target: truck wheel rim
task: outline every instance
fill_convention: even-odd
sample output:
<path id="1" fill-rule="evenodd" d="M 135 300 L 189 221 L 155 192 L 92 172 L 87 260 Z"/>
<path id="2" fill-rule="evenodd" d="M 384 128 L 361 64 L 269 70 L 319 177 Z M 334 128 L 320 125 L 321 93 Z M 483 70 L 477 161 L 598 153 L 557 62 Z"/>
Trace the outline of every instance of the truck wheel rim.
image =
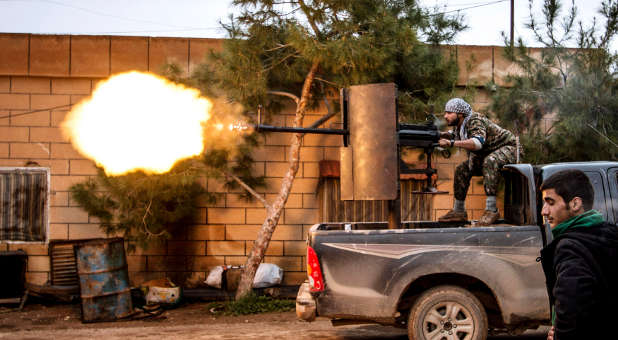
<path id="1" fill-rule="evenodd" d="M 422 326 L 424 338 L 430 340 L 465 340 L 472 339 L 474 332 L 474 321 L 470 312 L 466 307 L 458 303 L 449 301 L 436 304 L 424 315 Z"/>

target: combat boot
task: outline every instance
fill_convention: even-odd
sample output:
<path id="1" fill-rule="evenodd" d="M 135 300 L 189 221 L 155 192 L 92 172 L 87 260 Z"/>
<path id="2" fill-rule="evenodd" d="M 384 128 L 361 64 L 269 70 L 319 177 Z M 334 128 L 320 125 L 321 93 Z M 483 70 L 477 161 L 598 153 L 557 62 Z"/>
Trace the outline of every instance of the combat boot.
<path id="1" fill-rule="evenodd" d="M 467 213 L 466 211 L 460 212 L 454 210 L 450 210 L 449 212 L 442 216 L 437 220 L 440 222 L 467 222 L 468 218 Z"/>
<path id="2" fill-rule="evenodd" d="M 484 214 L 481 217 L 478 221 L 478 225 L 481 226 L 488 226 L 493 224 L 498 220 L 499 216 L 500 216 L 499 211 L 493 212 L 494 211 L 485 210 Z"/>

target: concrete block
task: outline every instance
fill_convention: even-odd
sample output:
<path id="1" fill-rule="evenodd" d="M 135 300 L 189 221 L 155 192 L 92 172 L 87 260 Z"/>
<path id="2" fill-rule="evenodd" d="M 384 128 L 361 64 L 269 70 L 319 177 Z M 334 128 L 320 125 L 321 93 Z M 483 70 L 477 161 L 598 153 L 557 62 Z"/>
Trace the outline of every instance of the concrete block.
<path id="1" fill-rule="evenodd" d="M 189 73 L 192 74 L 200 64 L 206 62 L 206 57 L 210 52 L 211 50 L 218 51 L 222 50 L 223 40 L 221 39 L 189 39 Z"/>
<path id="2" fill-rule="evenodd" d="M 285 208 L 284 224 L 311 224 L 318 223 L 319 217 L 319 213 L 318 209 L 289 209 Z"/>
<path id="3" fill-rule="evenodd" d="M 2 34 L 0 37 L 0 74 L 7 75 L 24 75 L 28 74 L 28 54 L 29 36 L 24 34 Z"/>
<path id="4" fill-rule="evenodd" d="M 69 224 L 69 240 L 78 239 L 101 238 L 106 238 L 107 236 L 101 229 L 98 224 L 75 223 L 77 224 Z M 73 217 L 66 217 L 67 220 L 76 220 L 79 218 Z M 76 208 L 51 208 L 54 209 L 78 209 Z"/>
<path id="5" fill-rule="evenodd" d="M 262 225 L 228 225 L 225 229 L 225 240 L 237 240 L 235 241 L 242 240 L 256 240 L 258 232 Z"/>
<path id="6" fill-rule="evenodd" d="M 51 175 L 51 191 L 70 191 L 71 186 L 80 183 L 84 182 L 89 178 L 86 176 L 77 176 L 55 175 Z"/>
<path id="7" fill-rule="evenodd" d="M 51 158 L 54 159 L 85 159 L 78 151 L 73 148 L 72 144 L 51 143 Z"/>
<path id="8" fill-rule="evenodd" d="M 247 209 L 246 210 L 246 222 L 244 223 L 251 224 L 256 224 L 261 225 L 264 221 L 266 217 L 266 209 L 263 208 L 259 209 L 253 209 L 249 208 Z"/>
<path id="9" fill-rule="evenodd" d="M 254 161 L 264 161 L 268 162 L 285 161 L 286 157 L 284 153 L 286 148 L 282 146 L 260 146 L 262 147 L 257 147 L 252 150 L 252 154 Z"/>
<path id="10" fill-rule="evenodd" d="M 297 256 L 264 256 L 264 263 L 273 263 L 279 266 L 285 271 L 301 271 L 303 268 L 301 264 L 302 258 Z"/>
<path id="11" fill-rule="evenodd" d="M 263 204 L 251 196 L 251 199 L 244 198 L 239 194 L 231 193 L 226 194 L 225 206 L 229 208 L 258 208 L 263 207 Z"/>
<path id="12" fill-rule="evenodd" d="M 132 287 L 136 287 L 141 285 L 143 283 L 152 280 L 158 279 L 162 279 L 166 277 L 166 273 L 164 272 L 129 272 L 129 280 Z"/>
<path id="13" fill-rule="evenodd" d="M 71 57 L 70 72 L 71 76 L 82 77 L 107 77 L 110 73 L 110 37 L 106 36 L 71 36 Z"/>
<path id="14" fill-rule="evenodd" d="M 61 143 L 65 143 L 70 142 L 69 139 L 64 137 L 60 129 L 55 127 L 30 127 L 30 142 L 44 142 Z"/>
<path id="15" fill-rule="evenodd" d="M 289 194 L 288 199 L 285 205 L 286 208 L 302 208 L 302 194 Z M 267 201 L 270 202 L 274 202 L 279 195 L 277 194 L 266 194 L 265 196 Z"/>
<path id="16" fill-rule="evenodd" d="M 290 167 L 289 162 L 266 162 L 266 177 L 284 177 L 287 173 Z M 303 168 L 301 165 L 296 175 L 298 177 L 303 177 Z"/>
<path id="17" fill-rule="evenodd" d="M 32 94 L 31 97 L 31 106 L 33 110 L 50 109 L 56 109 L 60 107 L 65 107 L 70 110 L 69 104 L 71 104 L 70 95 L 44 95 Z"/>
<path id="18" fill-rule="evenodd" d="M 49 148 L 49 143 L 11 143 L 9 151 L 10 157 L 15 158 L 49 158 L 50 153 Z"/>
<path id="19" fill-rule="evenodd" d="M 339 160 L 340 158 L 340 149 L 337 147 L 324 147 L 324 160 Z M 306 159 L 302 159 L 303 161 L 307 161 Z"/>
<path id="20" fill-rule="evenodd" d="M 186 256 L 148 256 L 147 263 L 147 267 L 148 271 L 159 271 L 174 272 L 183 271 L 187 270 L 187 260 Z"/>
<path id="21" fill-rule="evenodd" d="M 284 241 L 284 255 L 287 256 L 292 255 L 303 256 L 307 254 L 307 243 L 304 241 Z"/>
<path id="22" fill-rule="evenodd" d="M 147 248 L 136 248 L 134 252 L 130 254 L 133 255 L 166 255 L 167 253 L 167 245 L 165 241 L 161 242 L 153 242 L 149 243 Z"/>
<path id="23" fill-rule="evenodd" d="M 15 126 L 50 126 L 51 118 L 50 111 L 45 111 L 30 113 L 23 115 L 18 114 L 28 111 L 20 111 L 12 110 L 10 120 L 10 125 Z"/>
<path id="24" fill-rule="evenodd" d="M 16 94 L 0 93 L 0 109 L 5 110 L 28 110 L 30 107 L 30 95 L 24 94 Z"/>
<path id="25" fill-rule="evenodd" d="M 168 251 L 168 255 L 206 255 L 205 241 L 167 241 Z"/>
<path id="26" fill-rule="evenodd" d="M 324 154 L 324 148 L 320 147 L 301 147 L 300 152 L 300 160 L 303 162 L 318 162 L 321 160 L 325 159 Z M 285 147 L 285 153 L 286 161 L 290 161 L 290 147 Z"/>
<path id="27" fill-rule="evenodd" d="M 49 279 L 49 273 L 47 272 L 26 272 L 26 281 L 29 283 L 40 285 L 44 285 Z"/>
<path id="28" fill-rule="evenodd" d="M 191 222 L 198 224 L 206 224 L 208 219 L 208 209 L 206 208 L 198 208 L 197 211 L 196 215 L 193 218 Z"/>
<path id="29" fill-rule="evenodd" d="M 71 175 L 96 175 L 97 171 L 96 167 L 93 161 L 89 160 L 69 160 L 70 172 Z"/>
<path id="30" fill-rule="evenodd" d="M 54 94 L 82 95 L 90 95 L 92 88 L 92 81 L 89 79 L 65 78 L 58 79 L 51 79 L 51 93 Z"/>
<path id="31" fill-rule="evenodd" d="M 225 256 L 225 265 L 234 266 L 242 266 L 246 264 L 247 258 L 248 257 L 242 256 Z"/>
<path id="32" fill-rule="evenodd" d="M 188 269 L 194 271 L 204 271 L 206 272 L 212 270 L 213 267 L 219 266 L 225 264 L 225 256 L 193 256 L 188 258 Z"/>
<path id="33" fill-rule="evenodd" d="M 453 195 L 434 195 L 433 198 L 433 209 L 449 210 L 453 208 L 454 200 Z"/>
<path id="34" fill-rule="evenodd" d="M 61 110 L 52 110 L 51 113 L 51 126 L 55 127 L 60 126 L 60 125 L 64 120 L 69 111 L 69 108 L 68 108 L 64 110 L 60 109 Z"/>
<path id="35" fill-rule="evenodd" d="M 112 74 L 130 71 L 148 71 L 148 46 L 149 42 L 147 37 L 125 37 L 115 36 L 111 38 L 111 72 Z"/>
<path id="36" fill-rule="evenodd" d="M 188 227 L 187 234 L 188 240 L 225 240 L 225 234 L 226 226 L 222 225 L 194 225 Z"/>
<path id="37" fill-rule="evenodd" d="M 298 285 L 302 284 L 306 279 L 307 281 L 307 273 L 302 271 L 287 271 L 284 273 L 282 285 L 290 286 L 293 285 Z"/>
<path id="38" fill-rule="evenodd" d="M 302 194 L 303 198 L 302 208 L 306 208 L 315 209 L 319 208 L 319 202 L 318 198 L 316 194 Z M 286 209 L 288 206 L 286 204 Z M 293 207 L 288 207 L 290 208 L 292 208 Z"/>
<path id="39" fill-rule="evenodd" d="M 75 233 L 79 233 L 79 230 L 76 230 L 83 226 L 85 230 L 86 229 L 93 227 L 99 228 L 97 227 L 99 226 L 81 225 L 88 222 L 88 213 L 81 208 L 77 207 L 50 207 L 50 223 L 83 223 L 78 225 L 70 225 L 69 235 L 71 236 Z M 79 237 L 71 237 L 71 239 L 76 238 L 81 238 Z"/>
<path id="40" fill-rule="evenodd" d="M 245 213 L 244 209 L 238 208 L 229 208 L 225 209 L 219 208 L 208 208 L 208 224 L 241 224 L 245 223 Z"/>
<path id="41" fill-rule="evenodd" d="M 307 162 L 303 161 L 302 164 L 303 169 L 302 176 L 302 177 L 309 178 L 320 178 L 319 162 Z"/>
<path id="42" fill-rule="evenodd" d="M 272 239 L 273 240 L 291 241 L 298 240 L 302 240 L 303 238 L 302 231 L 303 233 L 303 227 L 298 225 L 292 225 L 278 224 L 273 234 Z"/>
<path id="43" fill-rule="evenodd" d="M 45 77 L 11 77 L 11 93 L 17 93 L 30 94 L 34 93 L 43 94 L 50 94 L 51 90 L 50 79 Z"/>
<path id="44" fill-rule="evenodd" d="M 206 255 L 245 255 L 245 241 L 207 241 L 206 250 Z"/>
<path id="45" fill-rule="evenodd" d="M 6 93 L 10 92 L 11 78 L 7 76 L 0 76 L 0 93 Z M 1 40 L 1 36 L 0 38 Z"/>
<path id="46" fill-rule="evenodd" d="M 26 252 L 29 256 L 36 255 L 48 255 L 48 248 L 46 244 L 26 244 L 16 243 L 14 244 L 9 244 L 9 246 L 8 250 L 11 251 L 22 250 Z"/>
<path id="47" fill-rule="evenodd" d="M 293 193 L 314 193 L 316 192 L 319 180 L 316 178 L 317 179 L 311 178 L 296 178 L 294 181 L 291 191 Z"/>
<path id="48" fill-rule="evenodd" d="M 0 142 L 28 142 L 29 133 L 29 129 L 25 127 L 0 127 Z"/>
<path id="49" fill-rule="evenodd" d="M 49 256 L 28 256 L 27 267 L 27 271 L 32 272 L 48 272 L 50 271 L 50 267 Z"/>
<path id="50" fill-rule="evenodd" d="M 188 76 L 189 58 L 189 46 L 188 39 L 178 38 L 150 38 L 149 53 L 149 71 L 156 73 L 160 73 L 163 69 L 165 65 L 170 63 L 178 65 L 184 71 L 182 76 Z"/>
<path id="51" fill-rule="evenodd" d="M 336 135 L 329 135 L 311 134 L 307 134 L 303 139 L 303 146 L 307 147 L 310 146 L 332 146 L 339 147 L 343 146 L 343 140 L 342 136 Z M 337 128 L 343 128 L 341 127 L 334 127 Z"/>
<path id="52" fill-rule="evenodd" d="M 48 236 L 50 240 L 66 240 L 69 238 L 68 225 L 69 224 L 50 224 L 49 229 L 49 234 Z"/>
<path id="53" fill-rule="evenodd" d="M 492 80 L 493 70 L 493 47 L 489 46 L 457 46 L 457 59 L 459 70 L 457 85 L 463 86 L 468 85 L 477 86 L 481 86 Z"/>
<path id="54" fill-rule="evenodd" d="M 33 76 L 69 76 L 70 42 L 70 36 L 66 35 L 32 35 L 30 39 L 30 69 L 29 74 Z"/>
<path id="55" fill-rule="evenodd" d="M 268 248 L 265 253 L 266 256 L 283 256 L 284 254 L 284 242 L 282 241 L 273 241 L 271 240 L 269 244 Z M 248 255 L 251 251 L 253 246 L 253 242 L 246 242 L 246 252 Z"/>

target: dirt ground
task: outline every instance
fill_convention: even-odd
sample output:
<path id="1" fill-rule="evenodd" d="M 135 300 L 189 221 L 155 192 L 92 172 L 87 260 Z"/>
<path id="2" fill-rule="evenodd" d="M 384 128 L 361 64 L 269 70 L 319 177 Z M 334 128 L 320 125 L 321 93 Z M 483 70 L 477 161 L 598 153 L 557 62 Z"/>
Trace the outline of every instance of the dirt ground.
<path id="1" fill-rule="evenodd" d="M 112 322 L 81 323 L 80 304 L 44 304 L 32 302 L 26 304 L 22 311 L 0 306 L 0 339 L 21 339 L 26 340 L 43 339 L 48 340 L 107 339 L 164 339 L 187 340 L 199 339 L 214 340 L 249 339 L 271 339 L 275 340 L 294 339 L 329 340 L 407 340 L 406 330 L 376 325 L 357 325 L 338 327 L 333 327 L 328 319 L 318 318 L 315 322 L 309 323 L 297 320 L 294 312 L 268 313 L 244 316 L 226 316 L 214 315 L 209 311 L 208 302 L 187 302 L 173 309 L 166 310 L 158 317 L 148 319 Z M 544 339 L 547 329 L 516 337 L 506 336 L 491 337 L 488 339 Z"/>

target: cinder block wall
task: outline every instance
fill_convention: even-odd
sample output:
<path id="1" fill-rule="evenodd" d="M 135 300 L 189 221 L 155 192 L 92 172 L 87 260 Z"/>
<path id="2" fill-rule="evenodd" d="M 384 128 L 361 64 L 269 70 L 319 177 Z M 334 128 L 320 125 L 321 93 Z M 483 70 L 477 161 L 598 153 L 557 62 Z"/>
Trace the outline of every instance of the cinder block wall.
<path id="1" fill-rule="evenodd" d="M 98 82 L 113 74 L 130 70 L 158 72 L 167 61 L 182 65 L 187 75 L 201 62 L 209 49 L 221 48 L 221 40 L 207 39 L 7 34 L 0 34 L 0 166 L 24 166 L 29 160 L 51 169 L 50 225 L 49 240 L 64 240 L 105 237 L 98 227 L 97 220 L 91 217 L 72 200 L 68 191 L 70 186 L 95 174 L 93 163 L 83 158 L 61 134 L 58 127 L 70 108 L 58 106 L 76 103 L 90 95 Z M 127 254 L 131 281 L 135 284 L 154 278 L 168 277 L 180 284 L 190 284 L 204 280 L 209 269 L 217 265 L 243 265 L 265 216 L 265 210 L 259 203 L 242 201 L 238 192 L 226 192 L 218 182 L 210 180 L 206 184 L 209 190 L 221 193 L 223 198 L 214 205 L 202 207 L 193 224 L 164 245 Z M 301 153 L 302 164 L 283 214 L 264 261 L 279 264 L 285 271 L 284 284 L 298 284 L 304 280 L 305 235 L 309 226 L 318 221 L 316 192 L 319 178 L 319 160 L 339 160 L 340 137 L 307 135 Z M 458 85 L 483 85 L 490 78 L 500 82 L 511 66 L 501 58 L 499 47 L 448 46 L 445 50 L 454 49 L 462 72 Z M 264 136 L 260 147 L 255 150 L 255 172 L 266 176 L 268 185 L 264 192 L 267 199 L 274 199 L 289 161 L 289 135 L 271 133 Z M 47 282 L 50 269 L 47 244 L 0 243 L 0 250 L 24 249 L 29 254 L 27 280 L 39 284 Z M 454 167 L 465 158 L 465 152 L 458 152 L 449 160 L 437 158 L 439 188 L 451 192 Z M 484 208 L 484 195 L 479 180 L 473 180 L 467 205 L 472 218 L 478 218 Z M 439 216 L 452 206 L 452 194 L 434 196 L 435 216 Z M 293 115 L 277 116 L 273 124 L 292 126 Z M 319 118 L 325 110 L 307 114 L 306 127 Z M 474 108 L 481 110 L 487 103 L 487 95 L 480 94 Z M 42 111 L 20 116 L 16 115 L 35 110 Z"/>

